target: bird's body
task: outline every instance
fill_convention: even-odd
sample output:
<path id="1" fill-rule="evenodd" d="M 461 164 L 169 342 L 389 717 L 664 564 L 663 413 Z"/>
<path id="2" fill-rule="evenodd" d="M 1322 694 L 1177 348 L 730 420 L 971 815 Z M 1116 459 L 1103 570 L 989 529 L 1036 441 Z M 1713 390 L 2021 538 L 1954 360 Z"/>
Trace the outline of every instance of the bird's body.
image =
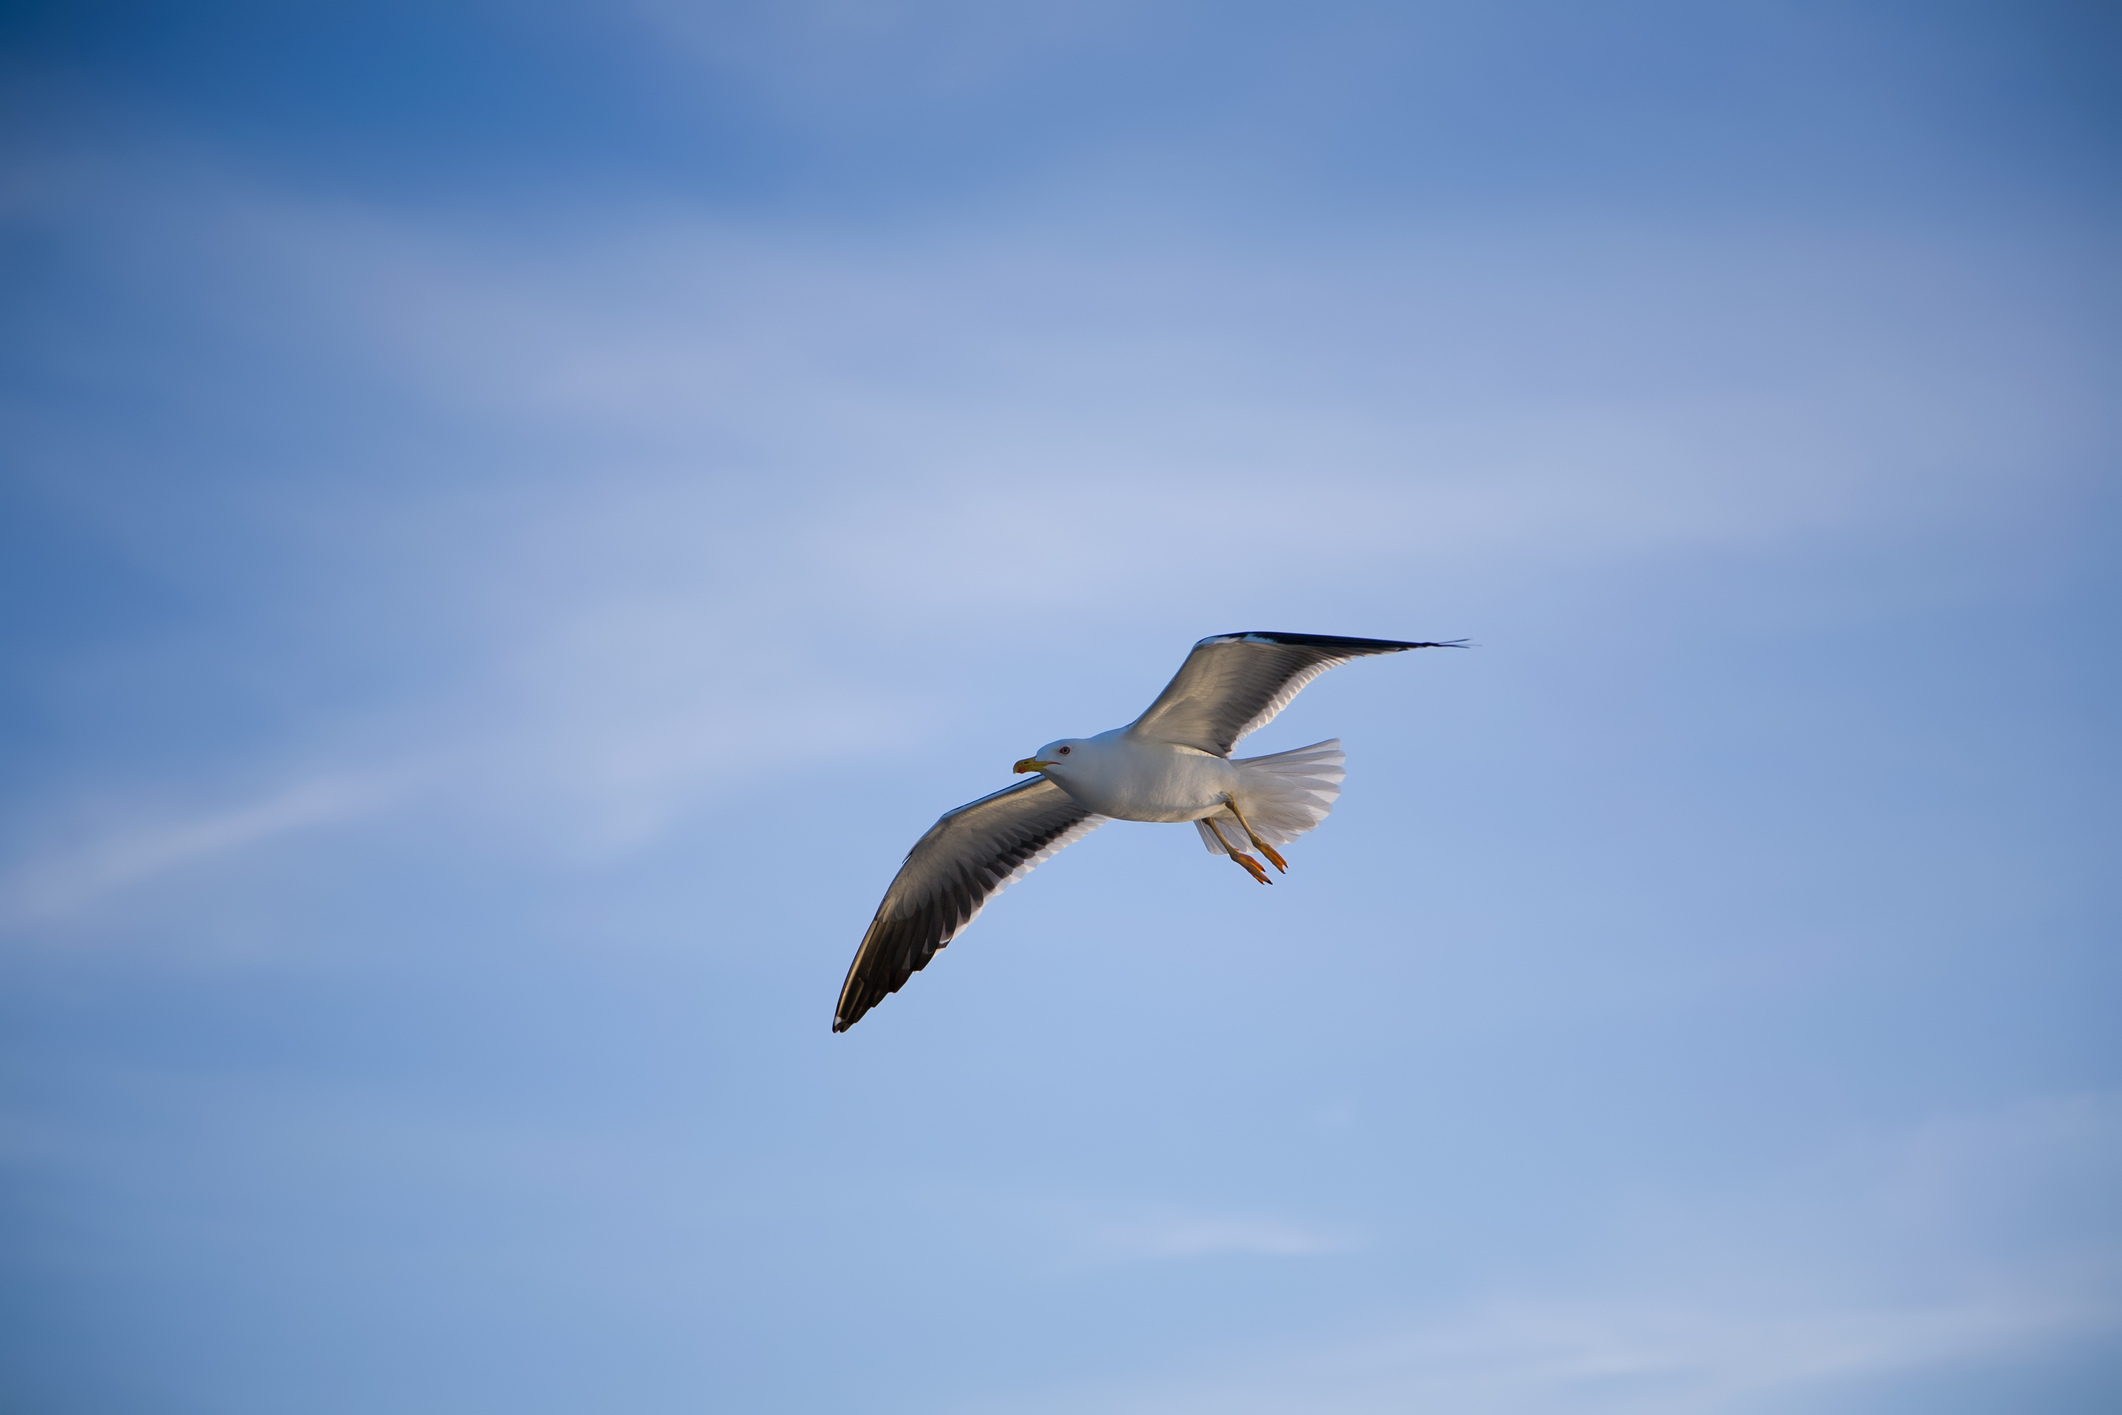
<path id="1" fill-rule="evenodd" d="M 1264 757 L 1231 759 L 1234 743 L 1272 718 L 1303 686 L 1328 668 L 1355 657 L 1449 644 L 1250 632 L 1201 640 L 1159 698 L 1134 723 L 1089 737 L 1056 740 L 1015 767 L 1039 776 L 947 813 L 914 847 L 888 890 L 853 960 L 836 1009 L 834 1031 L 843 1031 L 904 982 L 976 917 L 988 899 L 1067 844 L 1109 819 L 1195 824 L 1210 852 L 1227 855 L 1263 884 L 1269 877 L 1246 846 L 1257 848 L 1278 871 L 1287 865 L 1276 849 L 1316 826 L 1330 811 L 1345 773 L 1338 739 Z"/>
<path id="2" fill-rule="evenodd" d="M 1229 759 L 1189 747 L 1128 737 L 1126 728 L 1117 728 L 1087 739 L 1070 739 L 1071 755 L 1054 759 L 1041 770 L 1087 811 L 1107 818 L 1148 822 L 1184 822 L 1200 819 L 1224 809 L 1225 797 L 1241 786 L 1241 772 Z M 1042 749 L 1042 755 L 1053 756 L 1051 749 Z"/>

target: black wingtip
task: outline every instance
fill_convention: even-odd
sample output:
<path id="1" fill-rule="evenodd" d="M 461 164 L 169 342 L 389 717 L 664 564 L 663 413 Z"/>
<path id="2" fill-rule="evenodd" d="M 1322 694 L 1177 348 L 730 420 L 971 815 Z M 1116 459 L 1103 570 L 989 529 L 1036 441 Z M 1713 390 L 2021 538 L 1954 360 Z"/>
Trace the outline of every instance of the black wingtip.
<path id="1" fill-rule="evenodd" d="M 1198 642 L 1196 647 L 1219 642 L 1252 640 L 1296 647 L 1307 647 L 1358 652 L 1386 652 L 1435 647 L 1468 647 L 1470 642 L 1465 639 L 1446 641 L 1399 641 L 1276 631 L 1245 631 L 1229 634 L 1213 635 Z"/>

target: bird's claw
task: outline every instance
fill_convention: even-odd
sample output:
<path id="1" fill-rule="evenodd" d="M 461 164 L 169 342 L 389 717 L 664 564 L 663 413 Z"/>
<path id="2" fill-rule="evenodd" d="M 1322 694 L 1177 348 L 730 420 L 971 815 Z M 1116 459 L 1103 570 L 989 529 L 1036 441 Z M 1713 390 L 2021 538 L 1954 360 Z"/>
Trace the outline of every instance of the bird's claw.
<path id="1" fill-rule="evenodd" d="M 1267 875 L 1258 862 L 1249 855 L 1235 851 L 1231 853 L 1231 858 L 1242 867 L 1260 884 L 1267 885 L 1273 882 Z"/>
<path id="2" fill-rule="evenodd" d="M 1279 853 L 1251 827 L 1240 811 L 1234 796 L 1226 794 L 1223 799 L 1232 816 L 1246 833 L 1252 844 L 1263 853 L 1279 872 L 1287 873 L 1287 863 Z M 1268 882 L 1252 863 L 1248 862 L 1247 866 L 1264 883 Z"/>

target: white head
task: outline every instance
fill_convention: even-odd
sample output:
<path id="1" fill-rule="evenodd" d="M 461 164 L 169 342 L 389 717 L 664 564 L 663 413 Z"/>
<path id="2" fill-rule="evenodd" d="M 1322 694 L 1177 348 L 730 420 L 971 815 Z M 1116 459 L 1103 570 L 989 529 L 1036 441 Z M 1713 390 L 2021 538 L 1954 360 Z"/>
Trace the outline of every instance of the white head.
<path id="1" fill-rule="evenodd" d="M 1056 767 L 1064 769 L 1070 764 L 1072 757 L 1080 753 L 1086 746 L 1085 739 L 1060 739 L 1046 745 L 1031 757 L 1019 760 L 1013 767 L 1013 772 L 1020 773 L 1032 771 L 1050 771 Z"/>

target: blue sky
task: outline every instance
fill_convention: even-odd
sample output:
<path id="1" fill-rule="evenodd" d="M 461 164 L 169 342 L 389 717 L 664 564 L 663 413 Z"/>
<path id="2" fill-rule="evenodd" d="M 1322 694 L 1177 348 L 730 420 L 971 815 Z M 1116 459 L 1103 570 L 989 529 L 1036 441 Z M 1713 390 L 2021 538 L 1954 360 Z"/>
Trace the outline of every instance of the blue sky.
<path id="1" fill-rule="evenodd" d="M 10 16 L 4 75 L 0 764 L 0 1395 L 33 1412 L 902 1410 L 956 1415 L 2099 1411 L 2122 1396 L 2122 1064 L 2114 1038 L 2115 28 L 2094 6 L 641 4 L 57 5 Z M 908 843 L 1039 743 L 1128 721 L 1203 634 L 1252 628 L 1477 641 L 1476 651 L 1363 661 L 1319 680 L 1249 750 L 1343 737 L 1351 773 L 1338 810 L 1262 891 L 1176 828 L 1113 824 L 1043 867 L 849 1035 L 827 1030 L 846 960 Z"/>

